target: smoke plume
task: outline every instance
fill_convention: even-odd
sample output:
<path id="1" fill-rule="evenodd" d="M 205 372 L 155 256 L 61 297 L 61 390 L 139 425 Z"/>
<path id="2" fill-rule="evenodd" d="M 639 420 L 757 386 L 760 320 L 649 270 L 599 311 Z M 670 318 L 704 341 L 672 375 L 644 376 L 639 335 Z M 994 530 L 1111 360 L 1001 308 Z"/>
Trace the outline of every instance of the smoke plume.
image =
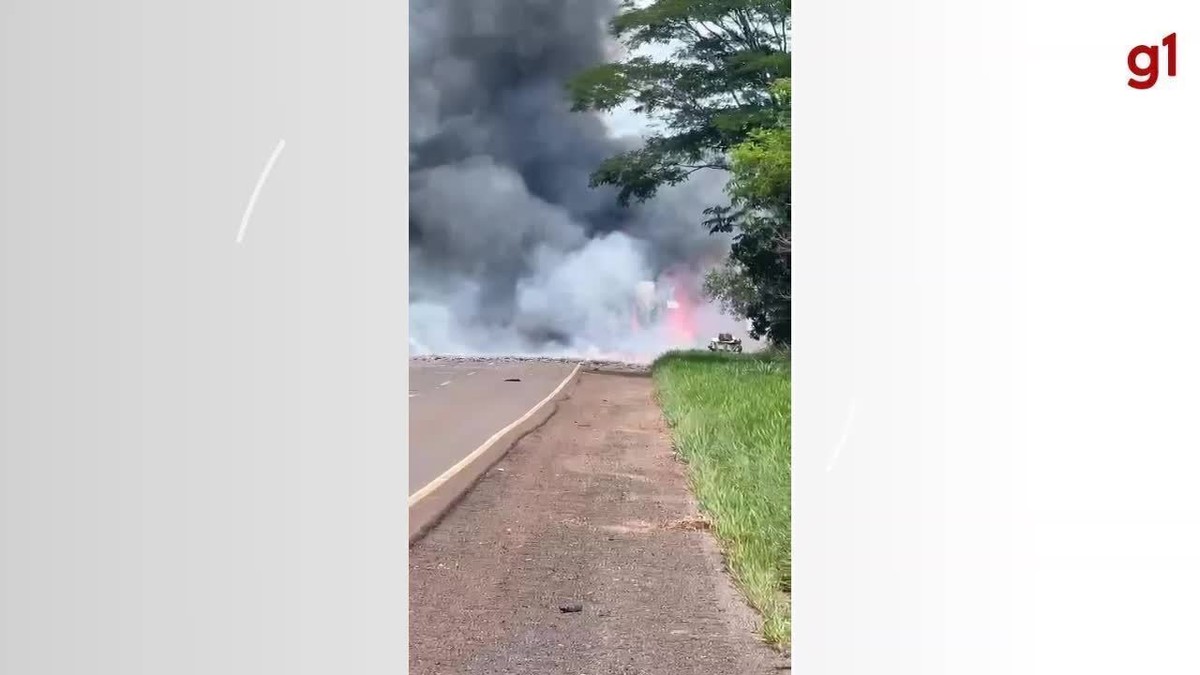
<path id="1" fill-rule="evenodd" d="M 631 331 L 629 314 L 637 286 L 669 269 L 681 269 L 692 279 L 728 248 L 728 242 L 710 236 L 700 225 L 702 208 L 720 200 L 722 176 L 698 174 L 692 182 L 665 190 L 652 202 L 628 208 L 617 206 L 613 191 L 588 188 L 589 174 L 605 158 L 639 141 L 615 137 L 599 115 L 570 112 L 563 84 L 572 76 L 612 55 L 604 24 L 616 10 L 616 0 L 413 0 L 410 12 L 411 59 L 410 74 L 410 347 L 414 353 L 469 354 L 515 354 L 654 353 L 668 346 L 662 331 Z"/>

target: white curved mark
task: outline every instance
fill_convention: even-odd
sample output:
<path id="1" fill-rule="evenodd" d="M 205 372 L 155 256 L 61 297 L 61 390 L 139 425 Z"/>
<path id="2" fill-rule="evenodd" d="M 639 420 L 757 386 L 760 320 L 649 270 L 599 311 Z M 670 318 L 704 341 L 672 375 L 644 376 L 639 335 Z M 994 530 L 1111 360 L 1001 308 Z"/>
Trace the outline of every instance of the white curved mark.
<path id="1" fill-rule="evenodd" d="M 842 435 L 830 458 L 826 468 L 827 472 L 831 472 L 838 457 L 847 442 L 854 419 L 856 408 L 856 402 L 851 402 L 848 412 L 846 421 Z"/>
<path id="2" fill-rule="evenodd" d="M 281 139 L 268 160 L 260 176 L 252 194 L 243 216 L 237 238 L 237 243 L 241 244 L 249 221 L 254 207 L 260 192 L 275 162 L 285 145 L 285 140 Z"/>

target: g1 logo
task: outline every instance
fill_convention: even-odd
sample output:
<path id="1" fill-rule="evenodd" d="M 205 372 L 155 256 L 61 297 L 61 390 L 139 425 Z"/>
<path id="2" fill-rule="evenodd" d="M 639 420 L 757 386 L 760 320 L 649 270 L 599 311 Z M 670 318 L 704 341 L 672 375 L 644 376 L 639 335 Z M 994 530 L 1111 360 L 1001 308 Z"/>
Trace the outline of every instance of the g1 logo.
<path id="1" fill-rule="evenodd" d="M 1141 90 L 1149 89 L 1157 83 L 1159 74 L 1159 46 L 1140 45 L 1133 48 L 1129 53 L 1127 61 L 1129 69 L 1133 76 L 1128 82 L 1130 87 Z M 1172 33 L 1162 40 L 1162 45 L 1167 51 L 1167 77 L 1176 77 L 1176 34 Z M 1147 57 L 1143 61 L 1146 65 L 1141 65 L 1138 58 L 1143 56 Z"/>

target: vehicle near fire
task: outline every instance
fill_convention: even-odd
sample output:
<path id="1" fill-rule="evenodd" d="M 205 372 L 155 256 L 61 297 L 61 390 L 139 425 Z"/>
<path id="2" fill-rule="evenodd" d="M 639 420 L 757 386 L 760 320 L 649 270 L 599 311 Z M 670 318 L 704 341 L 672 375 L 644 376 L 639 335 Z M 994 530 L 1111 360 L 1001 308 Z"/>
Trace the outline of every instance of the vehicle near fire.
<path id="1" fill-rule="evenodd" d="M 719 333 L 717 337 L 713 338 L 708 345 L 709 351 L 732 351 L 736 353 L 742 352 L 742 340 L 734 337 L 732 333 Z"/>

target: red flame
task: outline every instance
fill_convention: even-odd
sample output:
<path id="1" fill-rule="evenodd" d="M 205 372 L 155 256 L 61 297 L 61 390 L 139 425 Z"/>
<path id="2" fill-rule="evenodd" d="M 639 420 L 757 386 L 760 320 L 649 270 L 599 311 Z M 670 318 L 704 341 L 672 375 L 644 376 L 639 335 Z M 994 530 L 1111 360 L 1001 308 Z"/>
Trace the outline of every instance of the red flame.
<path id="1" fill-rule="evenodd" d="M 665 278 L 671 284 L 674 307 L 667 310 L 667 323 L 672 341 L 679 347 L 688 347 L 695 345 L 696 333 L 694 313 L 694 303 L 688 292 L 686 292 L 683 278 L 678 275 L 672 275 Z"/>
<path id="2" fill-rule="evenodd" d="M 695 313 L 699 303 L 697 299 L 699 291 L 696 282 L 696 277 L 685 270 L 672 270 L 659 277 L 658 286 L 669 290 L 666 306 L 658 305 L 657 312 L 661 312 L 661 324 L 657 319 L 651 323 L 661 325 L 672 347 L 679 348 L 695 347 L 697 334 Z M 654 325 L 646 326 L 639 318 L 639 313 L 643 310 L 639 300 L 635 300 L 632 304 L 630 321 L 632 333 L 653 329 Z"/>

